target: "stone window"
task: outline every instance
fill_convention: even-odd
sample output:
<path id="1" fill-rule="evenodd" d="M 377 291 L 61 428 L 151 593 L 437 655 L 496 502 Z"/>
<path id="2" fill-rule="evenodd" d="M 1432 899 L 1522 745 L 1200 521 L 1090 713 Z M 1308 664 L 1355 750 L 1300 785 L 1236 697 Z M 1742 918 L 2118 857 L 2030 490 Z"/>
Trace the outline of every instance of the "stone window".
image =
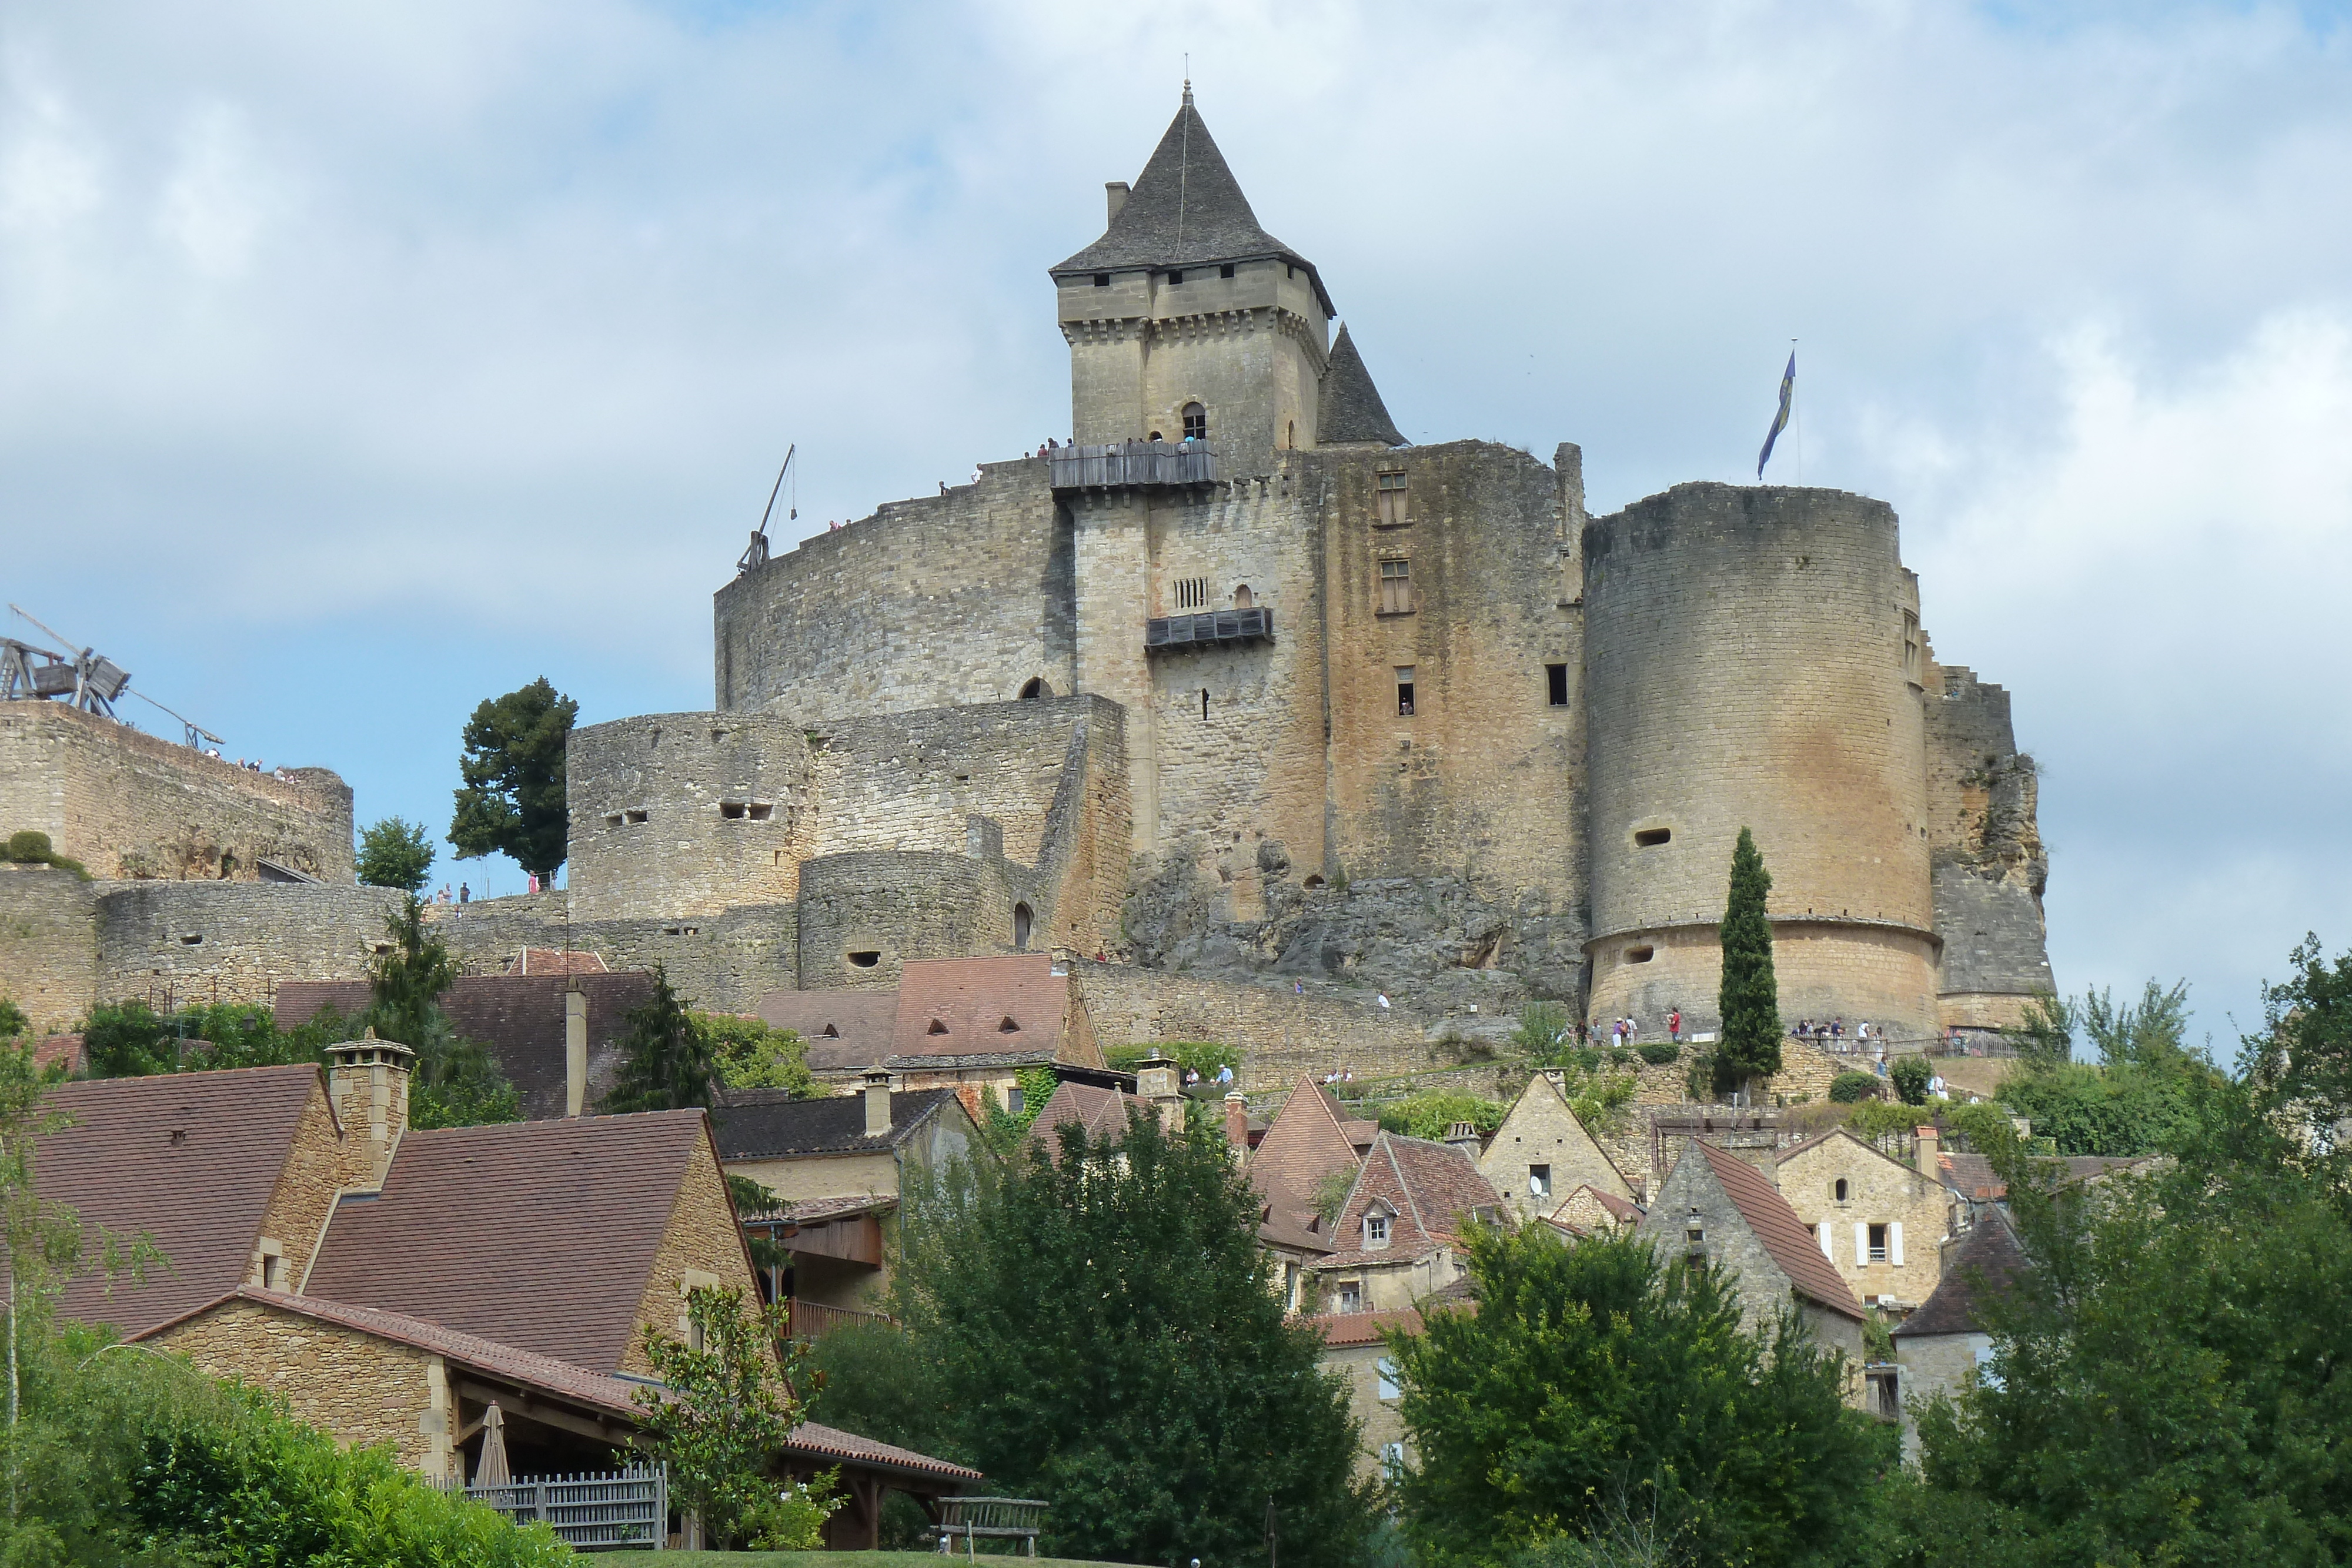
<path id="1" fill-rule="evenodd" d="M 1671 841 L 1672 829 L 1661 827 L 1636 831 L 1633 835 L 1633 842 L 1638 847 L 1659 847 Z"/>
<path id="2" fill-rule="evenodd" d="M 848 961 L 852 966 L 863 968 L 871 968 L 877 966 L 880 956 L 879 951 L 871 950 L 849 951 L 846 956 Z"/>
<path id="3" fill-rule="evenodd" d="M 1208 423 L 1205 407 L 1196 402 L 1185 404 L 1181 413 L 1183 438 L 1188 441 L 1205 441 L 1208 435 Z"/>
<path id="4" fill-rule="evenodd" d="M 1415 711 L 1415 666 L 1396 666 L 1395 670 L 1397 696 L 1397 711 L 1400 716 L 1412 716 Z"/>
<path id="5" fill-rule="evenodd" d="M 179 939 L 182 945 L 193 946 L 202 945 L 204 938 L 201 933 L 183 934 Z"/>
<path id="6" fill-rule="evenodd" d="M 1399 614 L 1410 612 L 1414 608 L 1409 560 L 1402 558 L 1384 558 L 1380 562 L 1380 614 Z"/>
<path id="7" fill-rule="evenodd" d="M 624 825 L 624 816 L 620 813 L 612 813 L 605 816 L 604 821 L 605 826 L 609 829 L 618 829 Z"/>
<path id="8" fill-rule="evenodd" d="M 1209 599 L 1208 579 L 1204 578 L 1188 578 L 1176 580 L 1173 584 L 1174 607 L 1180 611 L 1205 609 Z"/>
<path id="9" fill-rule="evenodd" d="M 1548 1164 L 1529 1165 L 1528 1171 L 1528 1186 L 1529 1197 L 1543 1197 L 1550 1196 L 1552 1191 L 1551 1168 Z"/>
<path id="10" fill-rule="evenodd" d="M 1051 687 L 1042 677 L 1032 677 L 1020 689 L 1017 695 L 1020 700 L 1034 700 L 1054 695 Z"/>
<path id="11" fill-rule="evenodd" d="M 997 1030 L 1002 1034 L 1009 1034 L 1021 1032 L 1021 1027 L 1014 1019 L 1008 1015 L 1002 1019 Z"/>
<path id="12" fill-rule="evenodd" d="M 1918 615 L 1906 609 L 1903 613 L 1903 631 L 1904 634 L 1903 666 L 1906 680 L 1916 684 L 1920 683 L 1923 649 Z"/>
<path id="13" fill-rule="evenodd" d="M 1013 913 L 1013 944 L 1017 951 L 1026 951 L 1031 937 L 1034 917 L 1032 908 L 1024 903 L 1015 903 Z"/>
<path id="14" fill-rule="evenodd" d="M 1568 671 L 1565 663 L 1546 664 L 1548 697 L 1549 706 L 1564 707 L 1569 706 Z"/>
<path id="15" fill-rule="evenodd" d="M 649 821 L 649 812 L 645 810 L 630 810 L 624 812 L 625 822 L 630 825 L 644 825 Z"/>
<path id="16" fill-rule="evenodd" d="M 1364 1247 L 1368 1250 L 1386 1249 L 1391 1243 L 1391 1219 L 1390 1214 L 1381 1209 L 1375 1208 L 1365 1215 L 1363 1222 Z"/>
<path id="17" fill-rule="evenodd" d="M 1184 280 L 1184 272 L 1180 269 L 1169 271 L 1166 276 L 1166 281 L 1171 286 L 1181 286 Z"/>
<path id="18" fill-rule="evenodd" d="M 1383 1402 L 1400 1398 L 1401 1389 L 1396 1364 L 1392 1358 L 1383 1357 L 1376 1364 L 1376 1396 Z"/>
<path id="19" fill-rule="evenodd" d="M 927 1034 L 936 1036 L 949 1034 L 949 1028 L 943 1020 L 938 1019 L 934 1019 L 929 1021 L 927 1030 Z"/>
<path id="20" fill-rule="evenodd" d="M 1378 523 L 1384 527 L 1401 526 L 1407 521 L 1407 476 L 1402 471 L 1380 472 L 1376 477 L 1376 516 Z"/>
<path id="21" fill-rule="evenodd" d="M 1685 1224 L 1685 1239 L 1687 1248 L 1695 1254 L 1703 1250 L 1706 1236 L 1704 1221 L 1697 1208 L 1692 1207 L 1687 1210 Z"/>
<path id="22" fill-rule="evenodd" d="M 1627 947 L 1624 956 L 1625 962 L 1632 964 L 1640 964 L 1651 962 L 1654 956 L 1654 946 L 1647 945 L 1637 945 Z"/>
<path id="23" fill-rule="evenodd" d="M 1292 449 L 1296 447 L 1296 420 L 1286 422 L 1286 439 L 1284 444 L 1286 449 Z"/>
<path id="24" fill-rule="evenodd" d="M 1201 693 L 1202 717 L 1204 723 L 1210 718 L 1210 711 L 1211 695 L 1209 689 L 1203 688 Z"/>
<path id="25" fill-rule="evenodd" d="M 1885 1263 L 1888 1261 L 1888 1240 L 1887 1227 L 1883 1224 L 1874 1224 L 1867 1227 L 1867 1260 L 1872 1263 Z"/>
<path id="26" fill-rule="evenodd" d="M 1236 268 L 1234 264 L 1223 264 L 1220 267 L 1220 278 L 1230 279 L 1236 276 Z"/>
<path id="27" fill-rule="evenodd" d="M 722 819 L 733 821 L 745 819 L 747 814 L 747 807 L 745 803 L 737 801 L 721 801 L 719 807 Z"/>
<path id="28" fill-rule="evenodd" d="M 1238 609 L 1245 609 L 1254 607 L 1254 594 L 1247 583 L 1236 586 L 1234 595 L 1234 608 Z"/>
<path id="29" fill-rule="evenodd" d="M 1353 1280 L 1338 1281 L 1335 1289 L 1336 1311 L 1342 1313 L 1352 1313 L 1362 1310 L 1362 1295 L 1361 1281 Z"/>
<path id="30" fill-rule="evenodd" d="M 1093 275 L 1093 286 L 1098 287 L 1107 287 L 1110 286 L 1111 280 L 1111 274 L 1105 272 Z"/>
<path id="31" fill-rule="evenodd" d="M 1849 1182 L 1845 1177 L 1840 1177 L 1834 1182 L 1833 1188 L 1834 1201 L 1843 1204 L 1849 1201 Z"/>
<path id="32" fill-rule="evenodd" d="M 1007 1109 L 1009 1115 L 1019 1116 L 1024 1113 L 1025 1107 L 1025 1095 L 1017 1082 L 1007 1088 Z"/>

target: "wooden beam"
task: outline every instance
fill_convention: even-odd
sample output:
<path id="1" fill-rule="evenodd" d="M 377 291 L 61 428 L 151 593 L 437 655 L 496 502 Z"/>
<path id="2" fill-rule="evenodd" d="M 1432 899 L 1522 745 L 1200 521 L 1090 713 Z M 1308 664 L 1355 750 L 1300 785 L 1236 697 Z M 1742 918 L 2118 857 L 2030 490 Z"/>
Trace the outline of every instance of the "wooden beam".
<path id="1" fill-rule="evenodd" d="M 635 1426 L 601 1415 L 586 1416 L 560 1405 L 551 1403 L 532 1390 L 516 1386 L 498 1388 L 464 1376 L 456 1385 L 460 1396 L 484 1405 L 496 1401 L 503 1412 L 535 1423 L 616 1446 L 637 1444 L 640 1437 Z"/>

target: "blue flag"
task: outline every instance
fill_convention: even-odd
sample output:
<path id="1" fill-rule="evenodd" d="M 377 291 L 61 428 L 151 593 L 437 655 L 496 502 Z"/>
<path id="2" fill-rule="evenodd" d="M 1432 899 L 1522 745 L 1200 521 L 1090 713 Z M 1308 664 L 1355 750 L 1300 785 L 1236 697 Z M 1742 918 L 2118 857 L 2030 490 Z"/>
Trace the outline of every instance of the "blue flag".
<path id="1" fill-rule="evenodd" d="M 1795 371 L 1795 354 L 1792 349 L 1780 389 L 1779 407 L 1760 452 L 1757 470 L 1759 479 L 1772 453 L 1778 437 L 1786 427 L 1790 419 Z"/>

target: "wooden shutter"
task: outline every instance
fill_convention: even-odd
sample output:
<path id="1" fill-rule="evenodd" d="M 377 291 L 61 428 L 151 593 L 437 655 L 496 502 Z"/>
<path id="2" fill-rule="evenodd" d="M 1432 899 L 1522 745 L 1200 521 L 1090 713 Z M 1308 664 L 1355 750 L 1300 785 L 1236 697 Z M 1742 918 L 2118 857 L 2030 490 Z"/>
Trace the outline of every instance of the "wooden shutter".
<path id="1" fill-rule="evenodd" d="M 1858 1222 L 1853 1225 L 1854 1261 L 1857 1268 L 1864 1266 L 1869 1261 L 1868 1228 L 1866 1223 Z"/>
<path id="2" fill-rule="evenodd" d="M 1889 1227 L 1889 1261 L 1895 1266 L 1902 1266 L 1905 1261 L 1902 1223 L 1894 1221 Z"/>

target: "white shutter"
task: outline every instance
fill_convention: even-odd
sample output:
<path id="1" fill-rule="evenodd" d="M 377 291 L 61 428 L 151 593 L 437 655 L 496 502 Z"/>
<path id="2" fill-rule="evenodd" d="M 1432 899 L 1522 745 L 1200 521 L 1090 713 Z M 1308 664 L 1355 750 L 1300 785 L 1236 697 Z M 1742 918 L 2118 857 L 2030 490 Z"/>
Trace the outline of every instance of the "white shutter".
<path id="1" fill-rule="evenodd" d="M 1903 1239 L 1903 1228 L 1901 1222 L 1893 1222 L 1889 1228 L 1889 1260 L 1895 1266 L 1902 1266 L 1905 1261 Z"/>
<path id="2" fill-rule="evenodd" d="M 1825 1259 L 1833 1264 L 1835 1260 L 1832 1238 L 1832 1223 L 1826 1219 L 1816 1227 L 1817 1240 Z"/>
<path id="3" fill-rule="evenodd" d="M 1853 1227 L 1854 1252 L 1854 1262 L 1857 1268 L 1866 1265 L 1869 1261 L 1868 1229 L 1866 1222 L 1856 1222 Z"/>

